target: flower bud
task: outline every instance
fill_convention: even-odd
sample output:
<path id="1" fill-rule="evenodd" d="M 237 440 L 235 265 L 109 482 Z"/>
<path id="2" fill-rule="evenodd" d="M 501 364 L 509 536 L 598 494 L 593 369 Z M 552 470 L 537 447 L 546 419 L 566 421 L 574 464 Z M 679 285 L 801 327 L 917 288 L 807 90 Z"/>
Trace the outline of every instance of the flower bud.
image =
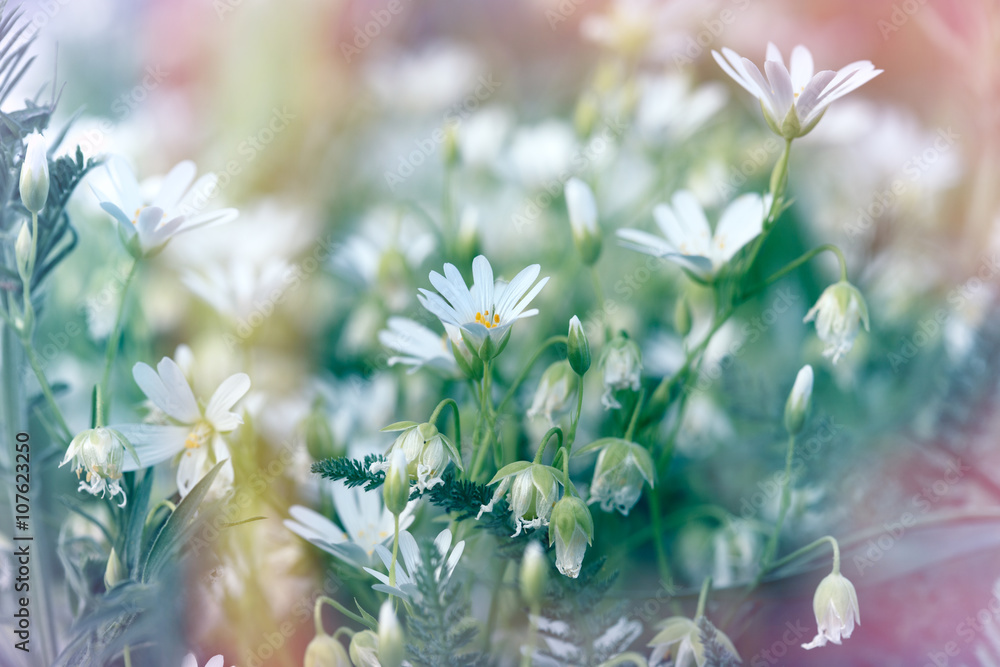
<path id="1" fill-rule="evenodd" d="M 560 484 L 553 468 L 542 464 L 520 461 L 505 466 L 494 477 L 489 484 L 499 483 L 490 502 L 486 505 L 481 506 L 477 519 L 485 512 L 491 512 L 495 503 L 506 495 L 516 527 L 515 536 L 519 535 L 524 528 L 548 525 L 553 505 L 558 498 Z"/>
<path id="2" fill-rule="evenodd" d="M 379 637 L 372 630 L 364 630 L 353 635 L 349 647 L 349 653 L 351 661 L 355 667 L 380 667 L 379 654 Z"/>
<path id="3" fill-rule="evenodd" d="M 385 600 L 380 609 L 378 623 L 378 658 L 382 667 L 401 667 L 405 656 L 405 642 L 402 628 L 399 623 L 390 600 Z"/>
<path id="4" fill-rule="evenodd" d="M 571 402 L 579 385 L 580 378 L 572 369 L 567 361 L 559 361 L 550 365 L 542 375 L 531 406 L 527 412 L 528 416 L 532 418 L 542 415 L 547 419 L 549 423 L 553 423 L 553 414 L 569 409 Z"/>
<path id="5" fill-rule="evenodd" d="M 675 329 L 679 335 L 683 337 L 688 335 L 692 327 L 692 316 L 690 306 L 686 297 L 682 295 L 677 301 L 675 306 L 674 319 Z"/>
<path id="6" fill-rule="evenodd" d="M 395 449 L 390 453 L 389 464 L 383 488 L 384 504 L 389 511 L 398 516 L 405 508 L 409 501 L 410 487 L 410 482 L 407 470 L 406 456 L 401 449 Z"/>
<path id="7" fill-rule="evenodd" d="M 32 248 L 32 242 L 31 231 L 29 223 L 23 222 L 15 243 L 15 256 L 18 272 L 21 279 L 25 284 L 29 283 L 31 277 L 33 272 L 34 262 L 34 256 Z"/>
<path id="8" fill-rule="evenodd" d="M 587 93 L 581 97 L 574 111 L 574 126 L 579 136 L 585 139 L 590 137 L 596 124 L 600 117 L 600 112 L 598 100 L 596 95 L 592 93 Z"/>
<path id="9" fill-rule="evenodd" d="M 834 364 L 845 354 L 850 351 L 862 324 L 869 331 L 869 317 L 866 302 L 858 289 L 846 281 L 841 281 L 828 287 L 809 311 L 803 321 L 807 322 L 815 320 L 817 335 L 827 345 L 823 355 L 831 357 Z"/>
<path id="10" fill-rule="evenodd" d="M 587 506 L 579 497 L 566 495 L 552 509 L 549 534 L 550 546 L 554 543 L 556 547 L 556 566 L 560 573 L 571 578 L 576 578 L 579 574 L 587 546 L 592 543 L 593 533 L 593 519 Z"/>
<path id="11" fill-rule="evenodd" d="M 390 452 L 402 451 L 405 456 L 407 474 L 410 479 L 418 482 L 418 487 L 427 484 L 429 480 L 438 478 L 450 462 L 454 461 L 459 470 L 463 469 L 461 455 L 452 440 L 440 432 L 433 424 L 427 422 L 405 427 L 391 447 Z"/>
<path id="12" fill-rule="evenodd" d="M 457 164 L 459 160 L 459 124 L 456 122 L 448 122 L 444 129 L 443 156 L 444 162 L 446 166 L 453 166 Z"/>
<path id="13" fill-rule="evenodd" d="M 785 408 L 784 419 L 786 429 L 790 435 L 797 435 L 802 430 L 810 408 L 814 377 L 811 365 L 805 365 L 798 373 L 792 389 L 788 397 Z"/>
<path id="14" fill-rule="evenodd" d="M 549 564 L 543 548 L 538 542 L 532 541 L 526 548 L 522 560 L 519 579 L 521 595 L 528 604 L 532 606 L 540 605 L 543 598 L 548 576 Z"/>
<path id="15" fill-rule="evenodd" d="M 638 444 L 618 438 L 609 439 L 609 444 L 601 449 L 595 468 L 591 489 L 590 502 L 600 502 L 602 510 L 609 511 L 613 508 L 626 516 L 640 497 L 644 481 L 652 488 L 655 482 L 655 470 L 652 458 L 647 450 Z"/>
<path id="16" fill-rule="evenodd" d="M 591 353 L 588 339 L 581 322 L 575 314 L 570 321 L 567 343 L 568 359 L 571 366 L 576 373 L 581 376 L 585 375 L 591 365 Z"/>
<path id="17" fill-rule="evenodd" d="M 597 223 L 597 206 L 592 190 L 582 181 L 575 177 L 568 180 L 565 186 L 565 197 L 574 240 L 585 264 L 589 266 L 594 264 L 600 254 L 602 242 L 600 231 Z"/>
<path id="18" fill-rule="evenodd" d="M 40 133 L 36 132 L 28 136 L 24 158 L 21 165 L 20 180 L 20 196 L 23 204 L 29 211 L 36 214 L 42 210 L 46 203 L 49 191 L 49 178 L 46 142 Z"/>
<path id="19" fill-rule="evenodd" d="M 685 617 L 669 617 L 657 626 L 660 630 L 648 644 L 653 650 L 650 659 L 650 664 L 662 664 L 666 658 L 673 657 L 674 663 L 691 666 L 697 664 L 697 656 L 705 656 L 705 647 L 702 641 L 702 632 L 697 622 L 705 617 L 700 616 L 693 620 Z M 714 639 L 740 663 L 740 657 L 731 640 L 721 631 L 716 630 Z"/>
<path id="20" fill-rule="evenodd" d="M 119 494 L 123 495 L 122 508 L 126 503 L 125 491 L 121 488 L 122 468 L 126 451 L 138 462 L 134 449 L 118 431 L 108 428 L 98 427 L 80 433 L 71 441 L 60 467 L 71 461 L 75 464 L 74 469 L 78 476 L 85 472 L 85 478 L 80 483 L 79 490 L 88 492 L 94 495 L 110 492 L 112 498 Z"/>
<path id="21" fill-rule="evenodd" d="M 836 570 L 822 580 L 816 590 L 814 597 L 814 611 L 818 627 L 818 634 L 811 643 L 803 644 L 803 648 L 808 649 L 825 646 L 828 640 L 839 645 L 843 638 L 849 638 L 853 632 L 855 625 L 860 625 L 860 613 L 856 590 L 852 583 Z"/>
<path id="22" fill-rule="evenodd" d="M 304 661 L 304 667 L 350 667 L 350 662 L 346 652 L 341 643 L 331 636 L 324 634 L 317 634 L 309 644 L 306 651 Z"/>
<path id="23" fill-rule="evenodd" d="M 114 548 L 112 548 L 107 562 L 104 577 L 105 590 L 110 590 L 119 583 L 123 581 L 125 577 L 125 573 L 123 565 Z"/>
<path id="24" fill-rule="evenodd" d="M 622 333 L 607 343 L 603 352 L 600 364 L 602 369 L 605 392 L 602 398 L 603 405 L 607 408 L 621 408 L 621 404 L 614 397 L 613 392 L 624 389 L 638 390 L 640 386 L 640 377 L 642 368 L 641 355 L 638 345 Z"/>

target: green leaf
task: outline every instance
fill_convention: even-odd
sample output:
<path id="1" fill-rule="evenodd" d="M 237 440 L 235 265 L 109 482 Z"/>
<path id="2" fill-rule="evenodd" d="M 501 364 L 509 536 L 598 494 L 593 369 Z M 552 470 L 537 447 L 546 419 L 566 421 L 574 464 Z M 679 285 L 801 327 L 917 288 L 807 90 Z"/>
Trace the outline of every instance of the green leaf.
<path id="1" fill-rule="evenodd" d="M 174 555 L 183 542 L 194 530 L 204 517 L 204 512 L 199 518 L 198 511 L 212 484 L 226 461 L 220 461 L 204 476 L 178 505 L 154 539 L 142 570 L 141 581 L 146 582 L 153 580 L 160 570 Z"/>
<path id="2" fill-rule="evenodd" d="M 527 461 L 518 461 L 507 465 L 500 469 L 493 478 L 487 485 L 488 486 L 493 484 L 501 480 L 506 477 L 516 474 L 530 467 L 534 463 Z"/>
<path id="3" fill-rule="evenodd" d="M 130 501 L 129 512 L 121 536 L 122 542 L 118 551 L 130 577 L 134 576 L 138 571 L 142 549 L 142 535 L 154 478 L 153 468 L 147 468 Z"/>
<path id="4" fill-rule="evenodd" d="M 419 426 L 419 422 L 409 421 L 400 421 L 391 424 L 380 429 L 380 432 L 392 432 L 405 430 L 412 427 Z"/>
<path id="5" fill-rule="evenodd" d="M 619 441 L 623 442 L 627 442 L 620 438 L 608 437 L 601 438 L 583 447 L 573 451 L 571 456 L 574 457 L 588 453 L 604 447 Z"/>
<path id="6" fill-rule="evenodd" d="M 374 632 L 378 632 L 378 620 L 366 611 L 355 598 L 354 601 L 366 625 Z"/>

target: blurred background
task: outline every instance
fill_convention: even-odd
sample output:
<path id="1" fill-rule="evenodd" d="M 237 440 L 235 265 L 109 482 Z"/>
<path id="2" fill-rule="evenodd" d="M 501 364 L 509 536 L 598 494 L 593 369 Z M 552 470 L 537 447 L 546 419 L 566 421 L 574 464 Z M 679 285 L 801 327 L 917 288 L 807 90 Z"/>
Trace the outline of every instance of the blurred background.
<path id="1" fill-rule="evenodd" d="M 780 413 L 796 370 L 807 361 L 817 368 L 814 410 L 784 545 L 788 551 L 826 533 L 845 536 L 843 572 L 857 585 L 863 624 L 844 646 L 803 652 L 815 625 L 810 601 L 824 564 L 785 572 L 755 593 L 756 607 L 726 628 L 748 665 L 1000 665 L 1000 525 L 1000 452 L 996 449 L 1000 278 L 1000 115 L 1000 6 L 990 0 L 697 0 L 610 2 L 592 0 L 353 1 L 289 0 L 50 0 L 22 3 L 23 16 L 37 32 L 36 64 L 19 86 L 26 98 L 59 92 L 58 129 L 78 113 L 65 146 L 81 145 L 84 155 L 121 154 L 142 178 L 160 176 L 184 158 L 221 177 L 208 205 L 240 208 L 236 223 L 177 239 L 141 273 L 127 316 L 129 335 L 114 382 L 119 420 L 133 419 L 142 399 L 127 369 L 191 346 L 196 394 L 205 395 L 234 371 L 250 373 L 254 387 L 244 402 L 254 434 L 233 445 L 237 490 L 248 495 L 247 515 L 267 518 L 225 533 L 189 560 L 183 617 L 187 646 L 239 665 L 298 665 L 312 633 L 314 596 L 370 588 L 281 525 L 292 503 L 330 510 L 328 492 L 308 468 L 315 458 L 382 451 L 392 440 L 379 427 L 429 412 L 450 381 L 391 368 L 376 335 L 392 314 L 437 326 L 416 302 L 416 290 L 447 260 L 464 269 L 482 251 L 505 277 L 536 261 L 552 279 L 536 303 L 543 313 L 518 329 L 524 350 L 499 372 L 512 376 L 532 347 L 579 314 L 598 349 L 605 329 L 626 329 L 642 345 L 645 374 L 654 380 L 678 369 L 684 349 L 671 324 L 674 299 L 686 293 L 698 321 L 712 312 L 708 295 L 688 286 L 678 271 L 616 246 L 614 228 L 653 229 L 651 207 L 686 186 L 712 211 L 740 192 L 763 191 L 781 147 L 762 121 L 759 104 L 722 73 L 710 53 L 726 46 L 760 64 L 769 40 L 787 55 L 796 44 L 808 45 L 820 70 L 868 59 L 885 73 L 831 108 L 816 130 L 793 147 L 790 176 L 792 207 L 761 255 L 762 277 L 815 244 L 836 243 L 847 255 L 851 279 L 867 296 L 873 329 L 838 366 L 830 366 L 802 316 L 836 275 L 833 263 L 813 262 L 741 312 L 710 347 L 705 367 L 718 370 L 692 400 L 665 489 L 670 509 L 710 505 L 722 511 L 676 513 L 668 547 L 682 587 L 696 587 L 707 572 L 722 589 L 746 580 L 763 538 L 748 525 L 773 520 L 778 498 L 768 485 L 784 460 Z M 86 332 L 47 355 L 48 373 L 68 387 L 75 428 L 89 420 L 89 391 L 118 302 L 107 297 L 127 262 L 109 218 L 84 186 L 73 203 L 81 243 L 56 278 L 38 340 L 56 339 L 74 321 Z M 582 176 L 595 186 L 606 245 L 598 268 L 606 302 L 600 306 L 572 246 L 561 190 L 568 173 Z M 597 512 L 596 553 L 642 566 L 619 579 L 620 593 L 641 600 L 658 588 L 649 540 L 623 555 L 614 551 L 616 529 L 626 540 L 641 520 L 624 527 Z M 319 409 L 334 435 L 325 452 L 307 448 L 304 419 Z M 579 439 L 597 438 L 611 420 L 597 404 L 595 387 Z M 723 611 L 738 589 L 712 597 Z M 798 622 L 809 635 L 787 639 Z"/>

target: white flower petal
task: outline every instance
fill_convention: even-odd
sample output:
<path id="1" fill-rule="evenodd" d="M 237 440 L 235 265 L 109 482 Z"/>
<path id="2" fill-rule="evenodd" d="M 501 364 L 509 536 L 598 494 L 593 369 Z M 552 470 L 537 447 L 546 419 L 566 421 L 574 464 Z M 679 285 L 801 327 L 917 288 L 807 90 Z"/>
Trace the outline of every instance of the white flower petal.
<path id="1" fill-rule="evenodd" d="M 229 411 L 246 393 L 250 387 L 251 383 L 248 375 L 244 373 L 238 373 L 229 377 L 217 388 L 206 407 L 205 416 L 217 431 L 224 433 L 234 429 L 243 422 L 241 416 Z"/>

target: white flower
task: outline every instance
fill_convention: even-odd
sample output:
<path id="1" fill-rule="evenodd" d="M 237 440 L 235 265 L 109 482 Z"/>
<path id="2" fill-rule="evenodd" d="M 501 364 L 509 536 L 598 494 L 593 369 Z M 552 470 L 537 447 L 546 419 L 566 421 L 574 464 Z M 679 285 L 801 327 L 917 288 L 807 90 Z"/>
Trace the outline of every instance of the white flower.
<path id="1" fill-rule="evenodd" d="M 652 488 L 655 483 L 655 471 L 652 459 L 648 451 L 636 443 L 621 439 L 609 438 L 600 450 L 594 472 L 590 492 L 589 503 L 600 502 L 601 510 L 608 511 L 615 509 L 626 516 L 639 499 L 644 481 Z"/>
<path id="2" fill-rule="evenodd" d="M 220 654 L 211 658 L 205 663 L 204 667 L 224 667 L 225 660 L 223 656 Z M 183 660 L 181 667 L 198 667 L 198 662 L 193 653 L 188 653 Z"/>
<path id="3" fill-rule="evenodd" d="M 704 280 L 708 280 L 744 246 L 761 233 L 765 216 L 770 206 L 770 198 L 751 193 L 742 195 L 731 202 L 722 214 L 713 235 L 702 207 L 691 192 L 682 189 L 673 195 L 671 205 L 661 204 L 654 208 L 654 217 L 666 239 L 635 229 L 621 229 L 617 233 L 624 246 L 640 252 L 667 259 L 683 267 Z"/>
<path id="4" fill-rule="evenodd" d="M 498 354 L 506 342 L 511 327 L 516 320 L 537 314 L 537 309 L 524 310 L 549 280 L 546 276 L 532 286 L 540 271 L 539 264 L 532 265 L 519 272 L 509 284 L 495 282 L 491 265 L 482 254 L 473 260 L 473 287 L 469 289 L 457 268 L 451 264 L 444 264 L 445 275 L 432 271 L 428 279 L 440 294 L 421 288 L 419 298 L 422 305 L 445 323 L 460 327 L 466 340 L 481 358 L 489 359 Z"/>
<path id="5" fill-rule="evenodd" d="M 197 400 L 180 366 L 168 357 L 164 357 L 155 370 L 145 363 L 137 363 L 133 368 L 133 377 L 140 388 L 154 405 L 171 420 L 171 424 L 123 425 L 118 428 L 135 448 L 140 464 L 126 460 L 124 470 L 134 470 L 151 466 L 181 453 L 177 474 L 177 486 L 183 498 L 216 463 L 230 458 L 229 450 L 221 435 L 232 431 L 242 423 L 242 418 L 231 410 L 250 388 L 250 378 L 244 373 L 234 374 L 222 382 L 205 406 Z M 233 478 L 232 464 L 228 461 L 220 472 L 223 488 L 231 485 Z"/>
<path id="6" fill-rule="evenodd" d="M 592 516 L 586 504 L 579 497 L 566 495 L 552 507 L 549 535 L 550 546 L 555 543 L 556 551 L 556 565 L 559 572 L 565 576 L 572 578 L 578 577 L 588 544 L 592 544 L 594 527 Z"/>
<path id="7" fill-rule="evenodd" d="M 396 587 L 391 587 L 389 576 L 367 567 L 363 569 L 377 579 L 381 582 L 372 586 L 374 590 L 407 599 L 420 599 L 415 580 L 416 573 L 422 566 L 422 560 L 416 541 L 409 532 L 401 529 L 399 536 L 399 551 L 403 562 L 396 561 Z M 444 560 L 435 573 L 435 578 L 445 584 L 453 573 L 464 551 L 465 541 L 459 541 L 452 546 L 452 532 L 448 529 L 443 529 L 435 539 L 433 543 Z M 375 551 L 388 571 L 392 562 L 392 553 L 384 546 L 380 544 L 375 546 Z"/>
<path id="8" fill-rule="evenodd" d="M 273 312 L 282 299 L 284 292 L 298 276 L 297 269 L 282 258 L 270 258 L 260 263 L 239 258 L 233 258 L 225 262 L 213 263 L 198 270 L 188 269 L 182 273 L 181 280 L 192 292 L 214 308 L 219 313 L 250 327 L 255 327 Z"/>
<path id="9" fill-rule="evenodd" d="M 528 418 L 543 416 L 549 423 L 553 425 L 553 413 L 558 413 L 569 409 L 579 384 L 579 377 L 570 366 L 568 361 L 563 360 L 554 363 L 547 368 L 540 379 L 532 404 L 527 413 Z"/>
<path id="10" fill-rule="evenodd" d="M 49 191 L 49 176 L 46 140 L 36 131 L 27 137 L 24 157 L 21 165 L 19 185 L 20 196 L 23 204 L 31 213 L 38 213 L 43 209 L 46 203 Z"/>
<path id="11" fill-rule="evenodd" d="M 441 474 L 451 461 L 461 470 L 464 470 L 460 453 L 454 443 L 431 423 L 416 424 L 412 422 L 402 422 L 382 429 L 385 431 L 401 431 L 387 453 L 386 460 L 373 463 L 370 467 L 370 472 L 384 471 L 388 473 L 391 467 L 389 460 L 394 452 L 401 451 L 404 456 L 408 477 L 416 482 L 416 487 L 420 492 L 443 482 Z"/>
<path id="12" fill-rule="evenodd" d="M 803 644 L 803 648 L 808 649 L 825 646 L 828 641 L 840 645 L 842 639 L 850 638 L 856 624 L 860 626 L 860 611 L 856 592 L 852 583 L 838 572 L 833 572 L 822 580 L 814 594 L 814 610 L 818 627 L 818 634 L 811 643 Z"/>
<path id="13" fill-rule="evenodd" d="M 295 505 L 289 508 L 290 519 L 284 520 L 284 525 L 291 531 L 339 559 L 360 568 L 372 563 L 376 545 L 385 544 L 394 538 L 394 517 L 383 505 L 380 493 L 373 491 L 367 492 L 362 488 L 348 488 L 341 482 L 330 485 L 330 491 L 337 516 L 343 528 L 318 512 L 306 507 Z M 400 515 L 400 528 L 405 529 L 412 523 L 416 502 L 412 500 Z"/>
<path id="14" fill-rule="evenodd" d="M 602 397 L 602 403 L 606 409 L 616 409 L 621 408 L 621 404 L 614 397 L 614 392 L 625 389 L 639 390 L 642 367 L 641 353 L 636 343 L 627 337 L 620 335 L 610 341 L 602 353 L 600 364 L 602 369 L 605 391 Z"/>
<path id="15" fill-rule="evenodd" d="M 517 528 L 511 537 L 515 537 L 527 528 L 537 528 L 548 525 L 553 506 L 558 498 L 561 472 L 549 466 L 525 461 L 517 461 L 501 468 L 488 485 L 499 483 L 490 502 L 480 507 L 477 519 L 485 512 L 492 512 L 494 504 L 509 492 L 508 503 Z"/>
<path id="16" fill-rule="evenodd" d="M 649 661 L 650 666 L 660 665 L 668 656 L 674 658 L 671 664 L 675 667 L 703 667 L 706 663 L 705 650 L 700 637 L 701 633 L 696 621 L 683 617 L 670 617 L 660 625 L 661 631 L 647 644 L 654 648 Z M 739 661 L 739 654 L 728 637 L 718 630 L 716 636 L 721 644 Z"/>
<path id="17" fill-rule="evenodd" d="M 754 63 L 727 48 L 722 48 L 722 55 L 713 50 L 712 55 L 723 70 L 746 90 L 759 99 L 768 125 L 778 134 L 788 139 L 803 136 L 814 127 L 830 104 L 876 77 L 883 70 L 876 70 L 870 61 L 856 61 L 836 71 L 826 70 L 814 74 L 813 58 L 809 50 L 800 44 L 792 50 L 789 73 L 778 47 L 768 42 L 765 66 L 766 80 Z"/>
<path id="18" fill-rule="evenodd" d="M 638 82 L 641 95 L 636 113 L 636 124 L 645 136 L 656 139 L 662 137 L 674 142 L 684 140 L 695 132 L 724 107 L 728 96 L 725 87 L 718 83 L 707 83 L 694 88 L 689 77 L 678 74 L 642 76 Z"/>
<path id="19" fill-rule="evenodd" d="M 378 332 L 378 339 L 384 346 L 399 353 L 399 355 L 389 357 L 388 362 L 390 366 L 402 364 L 410 367 L 409 373 L 415 372 L 422 367 L 426 366 L 450 377 L 460 377 L 459 369 L 452 350 L 454 345 L 460 346 L 460 354 L 467 351 L 461 339 L 461 332 L 456 326 L 449 324 L 444 325 L 446 332 L 443 336 L 437 334 L 430 329 L 411 319 L 402 317 L 390 317 L 387 322 L 388 328 Z"/>
<path id="20" fill-rule="evenodd" d="M 174 236 L 201 227 L 226 223 L 236 218 L 238 212 L 232 208 L 199 212 L 196 202 L 204 200 L 217 189 L 215 174 L 205 174 L 195 182 L 196 166 L 192 161 L 184 161 L 178 164 L 164 177 L 157 193 L 152 199 L 146 199 L 132 170 L 122 158 L 115 156 L 108 161 L 107 170 L 113 191 L 106 193 L 93 188 L 102 208 L 115 218 L 124 243 L 134 256 L 150 256 L 159 250 Z"/>
<path id="21" fill-rule="evenodd" d="M 786 402 L 784 417 L 785 425 L 789 433 L 793 435 L 797 434 L 802 430 L 810 405 L 814 379 L 814 374 L 811 365 L 806 364 L 797 374 L 795 382 Z"/>
<path id="22" fill-rule="evenodd" d="M 828 287 L 805 316 L 804 322 L 815 320 L 817 335 L 826 345 L 824 356 L 832 357 L 834 365 L 845 354 L 850 351 L 862 323 L 866 331 L 870 329 L 867 305 L 861 293 L 850 283 L 843 280 Z"/>
<path id="23" fill-rule="evenodd" d="M 568 180 L 565 186 L 565 198 L 574 241 L 586 265 L 593 265 L 600 253 L 602 244 L 602 238 L 597 222 L 598 213 L 596 201 L 593 192 L 589 186 L 578 178 L 574 177 Z"/>
<path id="24" fill-rule="evenodd" d="M 73 461 L 75 465 L 74 469 L 78 476 L 85 471 L 85 478 L 80 481 L 79 490 L 88 492 L 93 495 L 109 493 L 112 499 L 120 493 L 122 497 L 120 507 L 124 507 L 127 501 L 126 494 L 120 483 L 125 461 L 125 454 L 130 445 L 119 431 L 111 428 L 98 427 L 79 433 L 71 442 L 59 467 Z"/>
<path id="25" fill-rule="evenodd" d="M 405 653 L 405 640 L 402 629 L 393 609 L 393 602 L 388 599 L 382 603 L 379 614 L 378 621 L 379 653 L 379 661 L 382 667 L 401 667 Z"/>

